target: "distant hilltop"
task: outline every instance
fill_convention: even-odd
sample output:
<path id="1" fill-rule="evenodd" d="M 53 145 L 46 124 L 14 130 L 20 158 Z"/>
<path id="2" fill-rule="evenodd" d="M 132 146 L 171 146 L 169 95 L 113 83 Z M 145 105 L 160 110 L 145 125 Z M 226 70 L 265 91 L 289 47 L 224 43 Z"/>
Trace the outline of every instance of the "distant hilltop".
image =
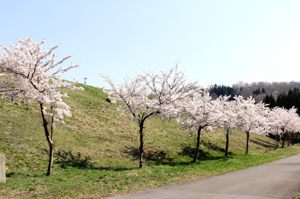
<path id="1" fill-rule="evenodd" d="M 241 95 L 245 97 L 253 96 L 257 101 L 262 101 L 266 96 L 267 95 L 272 95 L 276 100 L 279 94 L 288 94 L 289 90 L 294 90 L 295 88 L 300 89 L 300 82 L 293 82 L 295 81 L 287 82 L 265 82 L 260 82 L 248 83 L 240 82 L 231 86 L 218 85 L 216 84 L 210 87 L 210 92 L 213 97 L 216 97 L 222 95 Z"/>
<path id="2" fill-rule="evenodd" d="M 257 102 L 263 101 L 264 103 L 269 104 L 270 109 L 271 108 L 276 106 L 288 108 L 288 109 L 294 106 L 298 109 L 298 114 L 300 114 L 300 82 L 296 82 L 292 81 L 293 82 L 262 82 L 246 83 L 240 82 L 231 86 L 217 85 L 216 84 L 210 87 L 210 93 L 214 99 L 215 98 L 222 95 L 233 96 L 237 95 L 241 95 L 245 97 L 253 96 Z"/>

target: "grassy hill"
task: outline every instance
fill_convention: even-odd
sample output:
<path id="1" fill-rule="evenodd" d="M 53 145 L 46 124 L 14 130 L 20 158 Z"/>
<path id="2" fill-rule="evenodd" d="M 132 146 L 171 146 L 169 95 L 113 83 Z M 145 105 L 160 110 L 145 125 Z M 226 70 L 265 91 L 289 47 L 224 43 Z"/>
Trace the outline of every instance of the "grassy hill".
<path id="1" fill-rule="evenodd" d="M 67 91 L 70 97 L 65 100 L 72 107 L 73 117 L 66 119 L 66 123 L 57 125 L 54 137 L 56 149 L 54 172 L 53 176 L 49 177 L 45 176 L 48 155 L 47 151 L 48 147 L 44 135 L 37 105 L 12 104 L 0 100 L 0 153 L 6 154 L 7 168 L 7 183 L 0 185 L 0 198 L 86 198 L 101 197 L 150 188 L 185 180 L 197 179 L 255 165 L 295 153 L 300 152 L 299 147 L 292 147 L 274 150 L 275 145 L 274 141 L 266 137 L 258 135 L 252 135 L 249 155 L 244 156 L 245 134 L 238 130 L 231 132 L 230 149 L 231 153 L 229 158 L 224 158 L 223 149 L 225 142 L 225 135 L 222 129 L 215 132 L 206 133 L 202 136 L 201 153 L 198 164 L 191 164 L 191 155 L 195 142 L 195 135 L 183 130 L 173 120 L 163 121 L 157 117 L 146 122 L 145 137 L 146 165 L 144 169 L 138 169 L 137 155 L 138 141 L 138 130 L 134 122 L 128 119 L 127 114 L 120 111 L 117 106 L 106 102 L 106 96 L 100 89 L 82 85 L 86 89 L 83 91 Z"/>

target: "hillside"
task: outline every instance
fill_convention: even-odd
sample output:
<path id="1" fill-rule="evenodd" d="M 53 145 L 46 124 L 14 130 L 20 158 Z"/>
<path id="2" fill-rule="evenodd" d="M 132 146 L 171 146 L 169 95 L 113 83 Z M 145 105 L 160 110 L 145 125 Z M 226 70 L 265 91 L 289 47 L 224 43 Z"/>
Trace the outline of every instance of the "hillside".
<path id="1" fill-rule="evenodd" d="M 50 177 L 45 176 L 47 161 L 47 143 L 44 136 L 39 112 L 35 104 L 28 106 L 21 103 L 13 104 L 2 101 L 0 103 L 0 152 L 6 154 L 8 171 L 7 172 L 7 184 L 0 184 L 0 198 L 53 198 L 72 197 L 85 198 L 100 197 L 164 185 L 184 180 L 195 179 L 207 176 L 214 175 L 258 164 L 300 151 L 298 147 L 292 147 L 274 150 L 275 142 L 267 137 L 251 134 L 250 155 L 243 155 L 244 151 L 245 134 L 237 130 L 232 132 L 230 143 L 231 154 L 229 158 L 224 158 L 223 149 L 225 142 L 225 135 L 222 129 L 215 132 L 205 133 L 202 137 L 200 161 L 194 165 L 190 163 L 192 159 L 190 155 L 193 150 L 195 135 L 183 130 L 173 120 L 163 121 L 157 117 L 146 122 L 145 136 L 146 168 L 138 169 L 137 157 L 138 137 L 137 128 L 133 122 L 129 120 L 126 114 L 119 111 L 116 105 L 107 103 L 105 94 L 98 88 L 82 85 L 86 89 L 82 91 L 67 91 L 71 97 L 65 99 L 72 109 L 73 117 L 66 119 L 66 123 L 58 125 L 54 137 L 56 149 L 54 175 Z"/>

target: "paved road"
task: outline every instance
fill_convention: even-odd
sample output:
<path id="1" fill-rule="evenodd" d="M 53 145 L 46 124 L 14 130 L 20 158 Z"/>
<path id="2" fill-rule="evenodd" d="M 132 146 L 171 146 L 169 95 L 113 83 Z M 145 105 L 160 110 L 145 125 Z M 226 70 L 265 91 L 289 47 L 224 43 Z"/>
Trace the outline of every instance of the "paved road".
<path id="1" fill-rule="evenodd" d="M 111 199 L 193 199 L 197 198 L 202 199 L 290 199 L 294 198 L 296 190 L 300 188 L 300 154 L 255 167 L 225 174 L 223 175 L 211 177 L 201 180 L 179 185 L 174 185 L 144 192 L 135 193 L 135 194 L 114 197 Z"/>

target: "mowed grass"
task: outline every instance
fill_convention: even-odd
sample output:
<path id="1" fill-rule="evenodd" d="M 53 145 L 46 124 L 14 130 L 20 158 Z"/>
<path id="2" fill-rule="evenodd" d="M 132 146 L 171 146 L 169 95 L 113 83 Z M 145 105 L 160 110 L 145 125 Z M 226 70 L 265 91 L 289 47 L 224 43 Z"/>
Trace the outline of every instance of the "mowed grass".
<path id="1" fill-rule="evenodd" d="M 66 123 L 58 125 L 55 132 L 55 140 L 56 152 L 60 152 L 61 156 L 55 155 L 56 160 L 53 175 L 49 177 L 45 176 L 48 153 L 48 149 L 41 123 L 40 114 L 36 105 L 13 104 L 2 101 L 0 103 L 0 153 L 6 154 L 7 168 L 7 183 L 0 185 L 0 198 L 96 198 L 126 193 L 134 191 L 143 190 L 177 182 L 198 179 L 256 165 L 293 154 L 300 152 L 300 148 L 296 146 L 274 150 L 275 142 L 267 137 L 251 134 L 250 155 L 244 155 L 245 133 L 235 129 L 230 136 L 230 154 L 229 158 L 224 158 L 225 133 L 222 129 L 212 132 L 203 133 L 199 161 L 195 164 L 191 163 L 193 150 L 195 143 L 195 135 L 184 130 L 172 120 L 165 120 L 155 117 L 145 123 L 145 141 L 146 161 L 144 169 L 139 169 L 137 159 L 138 137 L 137 128 L 134 122 L 129 119 L 127 114 L 120 111 L 116 105 L 106 102 L 106 96 L 101 89 L 82 85 L 86 89 L 82 91 L 68 91 L 70 97 L 65 100 L 72 107 L 73 117 L 66 119 Z"/>

